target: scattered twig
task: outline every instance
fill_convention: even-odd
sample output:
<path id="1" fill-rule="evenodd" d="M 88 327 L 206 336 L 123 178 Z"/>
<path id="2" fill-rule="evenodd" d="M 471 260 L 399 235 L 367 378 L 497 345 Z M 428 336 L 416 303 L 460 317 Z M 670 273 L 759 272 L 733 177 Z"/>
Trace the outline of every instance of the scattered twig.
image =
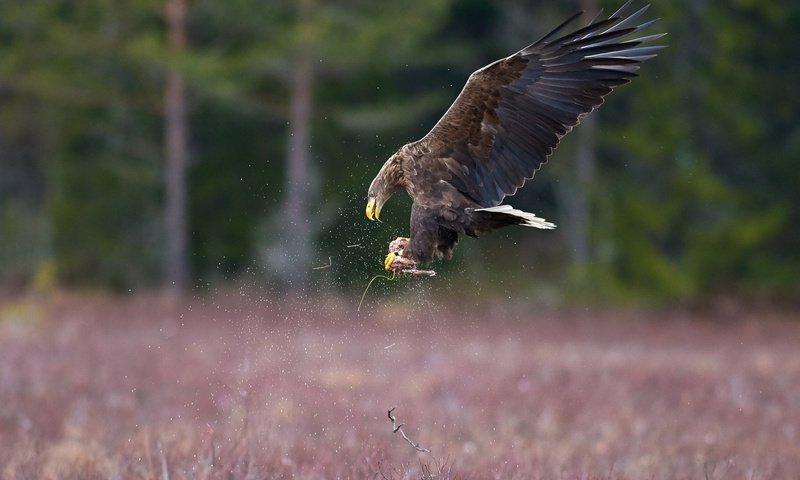
<path id="1" fill-rule="evenodd" d="M 312 270 L 316 270 L 330 268 L 332 265 L 332 259 L 329 255 L 329 261 L 327 265 L 317 266 L 319 267 L 312 267 Z"/>
<path id="2" fill-rule="evenodd" d="M 407 442 L 416 450 L 420 452 L 426 453 L 430 453 L 430 450 L 422 447 L 418 444 L 413 442 L 405 433 L 402 428 L 405 424 L 397 424 L 396 419 L 391 413 L 397 408 L 393 407 L 388 410 L 388 417 L 392 423 L 393 434 L 399 432 L 406 442 Z"/>
<path id="3" fill-rule="evenodd" d="M 378 278 L 383 278 L 392 281 L 394 280 L 396 275 L 394 271 L 392 273 L 392 277 L 388 277 L 384 275 L 375 275 L 370 281 L 364 291 L 361 297 L 357 310 L 357 312 L 360 312 L 360 308 L 362 305 L 367 292 L 374 281 Z"/>
<path id="4" fill-rule="evenodd" d="M 414 268 L 410 269 L 398 270 L 401 275 L 424 276 L 432 277 L 436 275 L 436 272 L 432 270 L 422 270 Z"/>
<path id="5" fill-rule="evenodd" d="M 396 344 L 397 343 L 393 343 L 389 345 L 388 345 L 383 348 L 385 350 L 387 350 L 395 346 Z"/>
<path id="6" fill-rule="evenodd" d="M 362 247 L 362 244 L 360 243 L 357 244 L 347 245 L 346 248 L 353 248 Z"/>

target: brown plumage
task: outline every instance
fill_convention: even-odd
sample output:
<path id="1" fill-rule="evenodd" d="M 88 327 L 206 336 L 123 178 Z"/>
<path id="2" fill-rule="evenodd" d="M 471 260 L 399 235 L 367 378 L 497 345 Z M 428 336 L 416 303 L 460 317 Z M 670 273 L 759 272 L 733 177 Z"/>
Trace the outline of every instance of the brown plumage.
<path id="1" fill-rule="evenodd" d="M 413 200 L 410 239 L 387 257 L 386 269 L 398 270 L 416 263 L 427 264 L 437 257 L 450 258 L 460 234 L 474 236 L 509 225 L 521 225 L 553 229 L 555 225 L 533 215 L 500 204 L 506 196 L 513 195 L 546 161 L 560 140 L 587 114 L 602 104 L 604 96 L 636 75 L 640 63 L 653 57 L 660 46 L 639 46 L 659 38 L 665 34 L 635 37 L 636 33 L 652 24 L 655 20 L 631 26 L 646 10 L 647 6 L 626 17 L 620 15 L 629 2 L 607 19 L 593 19 L 588 26 L 565 34 L 565 28 L 582 14 L 573 16 L 534 44 L 474 72 L 453 104 L 428 134 L 420 140 L 405 145 L 387 160 L 369 187 L 367 213 L 370 219 L 377 218 L 384 203 L 397 191 L 404 188 Z"/>

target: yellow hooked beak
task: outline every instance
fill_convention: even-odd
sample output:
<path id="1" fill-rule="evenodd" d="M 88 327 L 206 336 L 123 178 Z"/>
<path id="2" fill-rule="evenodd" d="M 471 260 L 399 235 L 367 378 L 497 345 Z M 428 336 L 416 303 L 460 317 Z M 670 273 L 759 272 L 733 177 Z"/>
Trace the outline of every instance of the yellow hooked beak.
<path id="1" fill-rule="evenodd" d="M 373 221 L 379 219 L 380 209 L 381 211 L 381 206 L 377 203 L 377 199 L 374 197 L 369 197 L 368 202 L 366 208 L 366 214 L 367 218 Z"/>

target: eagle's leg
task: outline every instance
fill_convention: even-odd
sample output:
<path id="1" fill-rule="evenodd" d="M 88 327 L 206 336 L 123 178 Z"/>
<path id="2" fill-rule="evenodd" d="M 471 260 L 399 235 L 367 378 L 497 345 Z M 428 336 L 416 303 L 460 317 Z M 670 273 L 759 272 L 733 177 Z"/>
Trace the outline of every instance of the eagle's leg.
<path id="1" fill-rule="evenodd" d="M 385 259 L 384 266 L 386 271 L 399 271 L 412 269 L 416 269 L 417 265 L 413 260 L 404 256 L 404 252 L 411 241 L 405 237 L 399 237 L 389 244 L 389 252 Z"/>

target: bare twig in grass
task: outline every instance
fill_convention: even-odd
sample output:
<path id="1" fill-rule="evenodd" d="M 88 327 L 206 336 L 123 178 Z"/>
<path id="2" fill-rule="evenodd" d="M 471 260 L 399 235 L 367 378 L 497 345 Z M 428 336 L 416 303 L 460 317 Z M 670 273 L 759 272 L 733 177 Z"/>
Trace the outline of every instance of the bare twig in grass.
<path id="1" fill-rule="evenodd" d="M 452 463 L 449 458 L 443 460 L 439 459 L 435 459 L 433 468 L 428 464 L 420 461 L 420 469 L 422 474 L 421 479 L 424 480 L 433 480 L 435 479 L 444 480 L 452 478 Z"/>
<path id="2" fill-rule="evenodd" d="M 312 270 L 326 269 L 331 267 L 332 265 L 332 257 L 329 256 L 329 260 L 328 264 L 316 267 L 312 267 Z"/>
<path id="3" fill-rule="evenodd" d="M 396 417 L 391 414 L 397 407 L 393 407 L 388 410 L 388 417 L 392 423 L 393 434 L 399 432 L 406 442 L 407 442 L 416 450 L 420 452 L 426 453 L 430 453 L 430 450 L 422 447 L 417 443 L 413 442 L 405 433 L 401 428 L 405 425 L 401 423 L 398 425 L 396 421 Z"/>
<path id="4" fill-rule="evenodd" d="M 346 248 L 355 248 L 362 247 L 362 244 L 358 243 L 358 244 L 347 245 Z"/>

